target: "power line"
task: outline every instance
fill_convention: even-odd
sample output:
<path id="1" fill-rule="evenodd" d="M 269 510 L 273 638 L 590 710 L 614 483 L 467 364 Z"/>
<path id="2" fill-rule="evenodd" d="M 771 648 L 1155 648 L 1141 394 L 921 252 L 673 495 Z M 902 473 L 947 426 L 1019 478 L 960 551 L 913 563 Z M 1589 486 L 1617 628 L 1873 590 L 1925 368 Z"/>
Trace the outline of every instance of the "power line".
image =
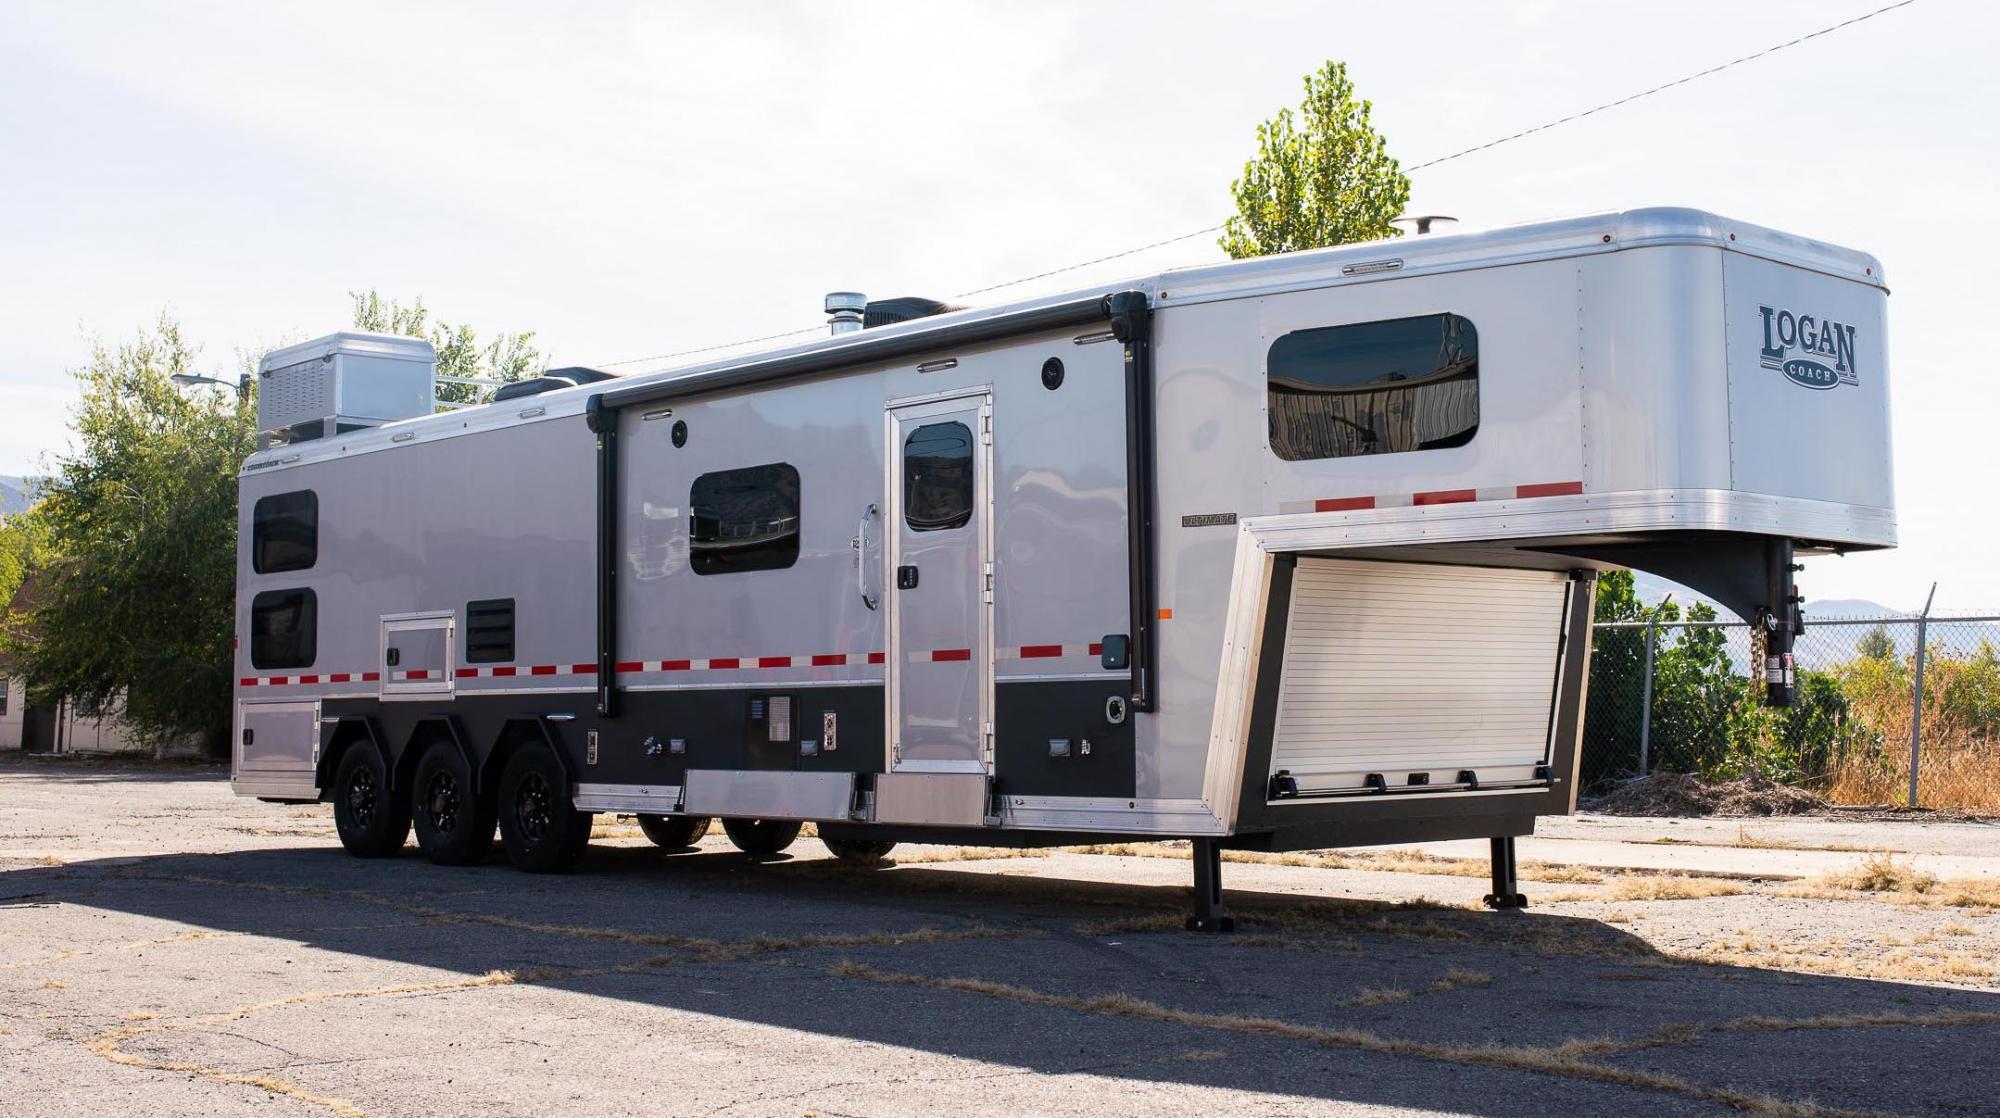
<path id="1" fill-rule="evenodd" d="M 1916 0 L 1899 1 L 1683 77 L 1452 153 L 1407 168 L 1408 172 L 1420 171 L 1564 125 L 1699 80 L 1913 4 Z M 1217 232 L 1227 228 L 1226 222 L 1020 278 L 959 293 L 952 298 L 965 298 L 1031 282 L 1093 266 Z M 796 330 L 678 352 L 604 363 L 608 365 L 622 365 L 702 353 L 817 332 L 825 327 L 817 325 Z"/>
<path id="2" fill-rule="evenodd" d="M 1411 167 L 1409 171 L 1417 171 L 1557 127 L 1697 80 L 1868 20 L 1916 2 L 1916 0 L 1900 0 L 1894 3 L 1689 75 L 1597 106 Z"/>
<path id="3" fill-rule="evenodd" d="M 666 359 L 726 349 L 805 334 L 818 332 L 825 329 L 824 324 L 730 342 L 643 357 L 599 363 L 608 366 L 629 364 Z"/>
<path id="4" fill-rule="evenodd" d="M 1453 160 L 1551 129 L 1677 87 L 1794 46 L 1911 4 L 1917 0 L 1899 0 L 1894 3 L 1741 57 L 1642 91 L 1471 147 L 1411 166 L 1409 172 L 1425 170 Z M 1026 283 L 1221 231 L 1228 225 L 1224 222 L 1146 245 L 1014 280 L 977 289 L 954 296 L 961 298 Z"/>

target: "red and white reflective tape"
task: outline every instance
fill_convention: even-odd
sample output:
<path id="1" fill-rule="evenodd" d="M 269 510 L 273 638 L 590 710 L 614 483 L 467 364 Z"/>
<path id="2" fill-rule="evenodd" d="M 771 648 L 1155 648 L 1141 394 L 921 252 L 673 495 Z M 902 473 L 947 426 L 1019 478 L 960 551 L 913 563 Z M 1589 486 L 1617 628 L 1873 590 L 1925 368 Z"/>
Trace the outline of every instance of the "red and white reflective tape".
<path id="1" fill-rule="evenodd" d="M 1102 654 L 1102 646 L 1098 642 L 1089 644 L 1049 645 L 1032 645 L 996 648 L 996 658 L 1004 660 L 1020 659 L 1025 660 L 1071 657 L 1096 657 Z"/>
<path id="2" fill-rule="evenodd" d="M 504 678 L 522 676 L 551 676 L 594 675 L 597 671 L 597 664 L 572 664 L 568 665 L 505 665 L 478 667 L 463 667 L 456 669 L 455 676 L 460 679 L 481 678 Z"/>
<path id="3" fill-rule="evenodd" d="M 246 677 L 239 678 L 239 685 L 243 687 L 298 685 L 305 685 L 325 683 L 336 684 L 355 682 L 378 682 L 381 676 L 376 672 L 354 673 L 305 674 L 296 676 Z"/>
<path id="4" fill-rule="evenodd" d="M 763 670 L 814 667 L 860 666 L 885 663 L 883 652 L 868 653 L 839 653 L 784 656 L 755 656 L 695 659 L 629 661 L 618 662 L 615 669 L 621 673 L 664 673 L 717 670 Z"/>
<path id="5" fill-rule="evenodd" d="M 766 670 L 883 665 L 887 655 L 880 651 L 779 656 L 752 656 L 693 659 L 620 661 L 614 667 L 619 674 L 644 674 L 744 670 Z M 557 664 L 469 666 L 455 669 L 454 676 L 460 680 L 532 677 L 595 676 L 597 664 Z M 342 673 L 239 678 L 239 685 L 246 688 L 280 686 L 379 682 L 383 678 L 378 672 Z M 1099 643 L 1010 646 L 995 649 L 998 660 L 1026 660 L 1100 656 L 1102 649 Z M 974 656 L 971 648 L 944 648 L 909 653 L 909 662 L 970 662 Z M 389 672 L 390 682 L 418 682 L 443 679 L 442 672 L 416 669 Z"/>
<path id="6" fill-rule="evenodd" d="M 1281 502 L 1280 511 L 1286 513 L 1309 512 L 1337 512 L 1560 496 L 1580 496 L 1584 490 L 1580 481 L 1429 491 L 1410 494 L 1324 498 L 1308 501 Z"/>

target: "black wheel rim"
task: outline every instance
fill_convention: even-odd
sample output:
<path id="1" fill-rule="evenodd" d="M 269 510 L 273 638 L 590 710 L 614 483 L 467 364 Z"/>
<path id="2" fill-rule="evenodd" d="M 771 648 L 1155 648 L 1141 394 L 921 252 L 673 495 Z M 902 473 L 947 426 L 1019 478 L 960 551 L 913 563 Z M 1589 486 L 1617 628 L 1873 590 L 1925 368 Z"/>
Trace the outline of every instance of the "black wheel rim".
<path id="1" fill-rule="evenodd" d="M 458 783 L 454 775 L 447 771 L 439 771 L 431 776 L 425 787 L 425 809 L 433 829 L 441 833 L 450 833 L 459 823 L 462 799 Z"/>
<path id="2" fill-rule="evenodd" d="M 550 833 L 553 827 L 553 798 L 548 781 L 540 773 L 529 773 L 519 782 L 514 799 L 515 818 L 520 834 L 530 842 L 540 841 Z"/>
<path id="3" fill-rule="evenodd" d="M 371 825 L 375 814 L 377 794 L 376 782 L 371 770 L 364 767 L 356 770 L 349 783 L 346 795 L 346 800 L 350 815 L 357 827 L 365 829 Z"/>

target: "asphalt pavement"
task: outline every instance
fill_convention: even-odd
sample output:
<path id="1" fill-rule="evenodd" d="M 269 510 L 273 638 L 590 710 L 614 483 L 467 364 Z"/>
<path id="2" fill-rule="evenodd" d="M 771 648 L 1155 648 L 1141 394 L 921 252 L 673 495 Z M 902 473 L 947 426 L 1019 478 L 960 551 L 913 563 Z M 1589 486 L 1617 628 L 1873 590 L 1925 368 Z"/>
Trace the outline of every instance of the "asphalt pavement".
<path id="1" fill-rule="evenodd" d="M 1522 854 L 1549 863 L 1572 842 L 1579 870 L 1531 870 L 1528 912 L 1491 914 L 1473 905 L 1486 884 L 1441 846 L 1426 858 L 1298 865 L 1231 862 L 1224 875 L 1239 932 L 1211 937 L 1179 931 L 1190 864 L 1174 848 L 983 858 L 955 848 L 902 848 L 898 865 L 866 871 L 836 864 L 809 838 L 780 860 L 753 863 L 718 839 L 669 855 L 611 819 L 575 874 L 516 874 L 499 855 L 473 868 L 437 868 L 415 854 L 365 863 L 340 852 L 327 811 L 237 801 L 213 771 L 68 767 L 0 762 L 0 1115 L 272 1115 L 1388 1115 L 2000 1113 L 1999 921 L 1991 907 L 1805 895 L 1810 873 L 1886 848 L 1971 877 L 1993 869 L 1995 831 L 1890 823 L 1739 824 L 1564 819 Z M 1722 883 L 1712 897 L 1632 889 L 1664 869 Z"/>

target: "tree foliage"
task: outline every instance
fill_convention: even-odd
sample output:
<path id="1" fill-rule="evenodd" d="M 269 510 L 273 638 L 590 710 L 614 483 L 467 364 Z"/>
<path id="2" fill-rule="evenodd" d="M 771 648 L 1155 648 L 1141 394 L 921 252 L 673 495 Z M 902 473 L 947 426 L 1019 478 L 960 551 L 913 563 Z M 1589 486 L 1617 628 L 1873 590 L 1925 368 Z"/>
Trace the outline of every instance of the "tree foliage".
<path id="1" fill-rule="evenodd" d="M 1715 624 L 1717 612 L 1705 602 L 1692 602 L 1684 612 L 1678 603 L 1664 602 L 1649 607 L 1638 599 L 1632 572 L 1620 570 L 1599 575 L 1596 622 L 1660 622 L 1655 631 L 1647 766 L 1650 771 L 1699 772 L 1716 778 L 1753 772 L 1787 781 L 1820 771 L 1851 734 L 1848 699 L 1838 678 L 1826 672 L 1800 671 L 1792 708 L 1766 709 L 1752 679 L 1730 659 L 1728 632 Z M 1644 715 L 1646 626 L 1595 630 L 1586 718 L 1586 782 L 1633 774 L 1638 765 L 1641 722 Z"/>
<path id="2" fill-rule="evenodd" d="M 50 544 L 46 519 L 37 508 L 32 507 L 27 511 L 13 515 L 0 524 L 0 611 L 5 611 L 28 572 L 45 562 L 50 554 Z"/>
<path id="3" fill-rule="evenodd" d="M 1289 107 L 1257 127 L 1258 152 L 1231 187 L 1238 212 L 1229 219 L 1218 244 L 1235 259 L 1383 238 L 1399 232 L 1389 224 L 1406 206 L 1411 185 L 1396 161 L 1387 154 L 1386 141 L 1370 124 L 1371 102 L 1356 99 L 1344 63 L 1330 61 L 1304 79 L 1305 95 L 1297 118 Z"/>
<path id="4" fill-rule="evenodd" d="M 533 332 L 499 333 L 482 346 L 472 327 L 433 319 L 420 297 L 406 305 L 372 291 L 349 294 L 353 301 L 353 327 L 360 330 L 429 339 L 437 351 L 439 376 L 515 381 L 538 376 L 547 367 L 544 357 L 532 344 Z M 475 403 L 485 399 L 489 391 L 473 385 L 439 383 L 438 399 L 456 403 Z"/>
<path id="5" fill-rule="evenodd" d="M 163 317 L 156 328 L 120 345 L 97 344 L 88 365 L 77 374 L 83 395 L 75 416 L 75 451 L 62 457 L 34 514 L 37 605 L 24 616 L 11 619 L 4 639 L 37 698 L 59 697 L 119 713 L 141 740 L 161 744 L 194 736 L 221 744 L 228 732 L 233 621 L 236 473 L 254 444 L 254 408 L 231 391 L 186 391 L 171 381 L 172 374 L 194 371 L 198 353 L 171 318 Z"/>

